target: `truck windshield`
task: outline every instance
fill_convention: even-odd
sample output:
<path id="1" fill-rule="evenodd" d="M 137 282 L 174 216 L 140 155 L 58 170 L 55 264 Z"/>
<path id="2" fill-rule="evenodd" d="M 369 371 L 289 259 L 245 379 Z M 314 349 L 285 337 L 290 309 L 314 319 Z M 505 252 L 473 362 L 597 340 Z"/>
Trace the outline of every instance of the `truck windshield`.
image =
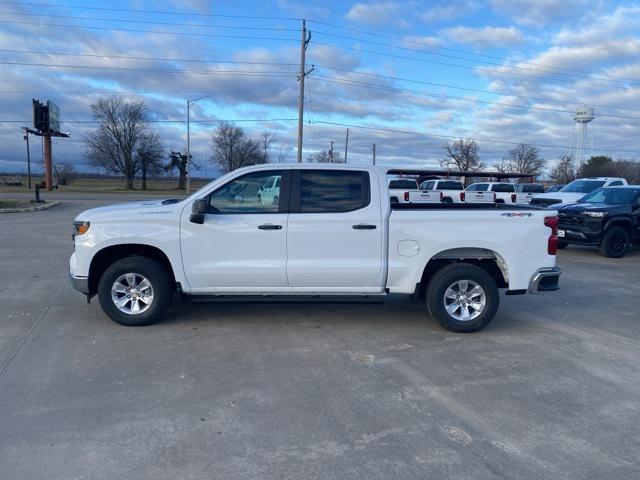
<path id="1" fill-rule="evenodd" d="M 618 204 L 629 204 L 634 202 L 640 195 L 640 189 L 618 188 L 598 188 L 578 201 L 581 203 L 595 203 Z"/>
<path id="2" fill-rule="evenodd" d="M 412 189 L 417 190 L 418 188 L 417 181 L 415 180 L 391 180 L 389 183 L 389 189 Z"/>
<path id="3" fill-rule="evenodd" d="M 605 181 L 593 180 L 575 180 L 559 190 L 559 192 L 576 193 L 589 193 L 598 188 L 602 187 L 605 183 Z"/>

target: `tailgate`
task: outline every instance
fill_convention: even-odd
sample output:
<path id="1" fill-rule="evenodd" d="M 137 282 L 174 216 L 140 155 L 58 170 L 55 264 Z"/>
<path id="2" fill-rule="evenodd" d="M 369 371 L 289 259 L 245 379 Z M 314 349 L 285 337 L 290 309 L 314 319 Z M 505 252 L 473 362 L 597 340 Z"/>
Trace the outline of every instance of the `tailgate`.
<path id="1" fill-rule="evenodd" d="M 495 194 L 496 193 L 492 192 L 465 191 L 465 203 L 495 203 Z"/>
<path id="2" fill-rule="evenodd" d="M 409 191 L 409 203 L 441 203 L 442 199 L 442 193 L 439 191 Z"/>

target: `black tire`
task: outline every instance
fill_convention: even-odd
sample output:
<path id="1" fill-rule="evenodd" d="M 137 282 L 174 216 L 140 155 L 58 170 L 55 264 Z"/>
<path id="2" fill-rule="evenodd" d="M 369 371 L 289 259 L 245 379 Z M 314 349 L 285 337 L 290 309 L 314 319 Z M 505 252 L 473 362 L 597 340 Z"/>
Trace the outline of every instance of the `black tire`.
<path id="1" fill-rule="evenodd" d="M 113 320 L 121 325 L 132 326 L 140 326 L 149 325 L 157 322 L 167 310 L 171 302 L 173 294 L 172 280 L 170 274 L 165 267 L 156 261 L 147 257 L 134 256 L 122 259 L 115 262 L 107 268 L 100 278 L 98 286 L 98 298 L 103 311 Z M 130 314 L 120 311 L 112 298 L 111 289 L 117 279 L 128 272 L 145 277 L 151 285 L 153 293 L 153 299 L 146 310 L 139 314 L 134 313 Z"/>
<path id="2" fill-rule="evenodd" d="M 558 249 L 562 249 L 566 248 L 569 244 L 568 242 L 560 241 L 557 242 L 557 247 Z"/>
<path id="3" fill-rule="evenodd" d="M 599 252 L 606 257 L 615 258 L 619 258 L 625 255 L 629 248 L 630 244 L 630 237 L 629 233 L 625 228 L 618 226 L 612 226 L 606 230 L 599 246 Z"/>
<path id="4" fill-rule="evenodd" d="M 429 314 L 445 329 L 455 332 L 474 332 L 483 328 L 495 317 L 499 304 L 499 292 L 495 280 L 483 269 L 475 265 L 464 263 L 456 263 L 444 267 L 435 274 L 429 283 L 426 294 L 426 303 Z M 485 305 L 481 312 L 476 318 L 469 320 L 461 320 L 454 318 L 445 308 L 445 293 L 449 287 L 461 280 L 472 281 L 479 285 L 484 292 L 485 298 Z"/>

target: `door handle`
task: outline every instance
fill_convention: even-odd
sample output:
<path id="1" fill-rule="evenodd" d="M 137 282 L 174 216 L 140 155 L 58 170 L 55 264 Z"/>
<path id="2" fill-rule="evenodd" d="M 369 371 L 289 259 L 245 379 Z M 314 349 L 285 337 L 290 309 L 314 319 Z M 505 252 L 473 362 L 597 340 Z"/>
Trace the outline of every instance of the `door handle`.
<path id="1" fill-rule="evenodd" d="M 258 225 L 258 229 L 263 230 L 281 230 L 283 226 L 279 225 L 268 224 Z"/>
<path id="2" fill-rule="evenodd" d="M 352 228 L 358 230 L 372 230 L 377 228 L 376 225 L 366 224 L 355 224 L 357 225 L 353 225 Z"/>

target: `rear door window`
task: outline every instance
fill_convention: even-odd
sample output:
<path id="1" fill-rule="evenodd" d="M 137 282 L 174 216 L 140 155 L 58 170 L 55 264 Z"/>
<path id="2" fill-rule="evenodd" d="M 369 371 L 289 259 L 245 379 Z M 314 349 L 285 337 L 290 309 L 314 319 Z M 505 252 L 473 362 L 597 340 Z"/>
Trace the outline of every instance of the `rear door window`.
<path id="1" fill-rule="evenodd" d="M 488 184 L 484 184 L 478 183 L 479 184 L 474 184 L 468 187 L 467 191 L 487 191 L 488 189 Z"/>
<path id="2" fill-rule="evenodd" d="M 463 186 L 461 182 L 457 181 L 439 181 L 438 184 L 437 189 L 440 190 L 455 190 L 459 191 L 463 190 Z"/>
<path id="3" fill-rule="evenodd" d="M 302 213 L 332 213 L 353 211 L 366 207 L 370 202 L 369 173 L 360 171 L 316 170 L 300 170 L 299 206 L 294 206 L 295 211 Z"/>

